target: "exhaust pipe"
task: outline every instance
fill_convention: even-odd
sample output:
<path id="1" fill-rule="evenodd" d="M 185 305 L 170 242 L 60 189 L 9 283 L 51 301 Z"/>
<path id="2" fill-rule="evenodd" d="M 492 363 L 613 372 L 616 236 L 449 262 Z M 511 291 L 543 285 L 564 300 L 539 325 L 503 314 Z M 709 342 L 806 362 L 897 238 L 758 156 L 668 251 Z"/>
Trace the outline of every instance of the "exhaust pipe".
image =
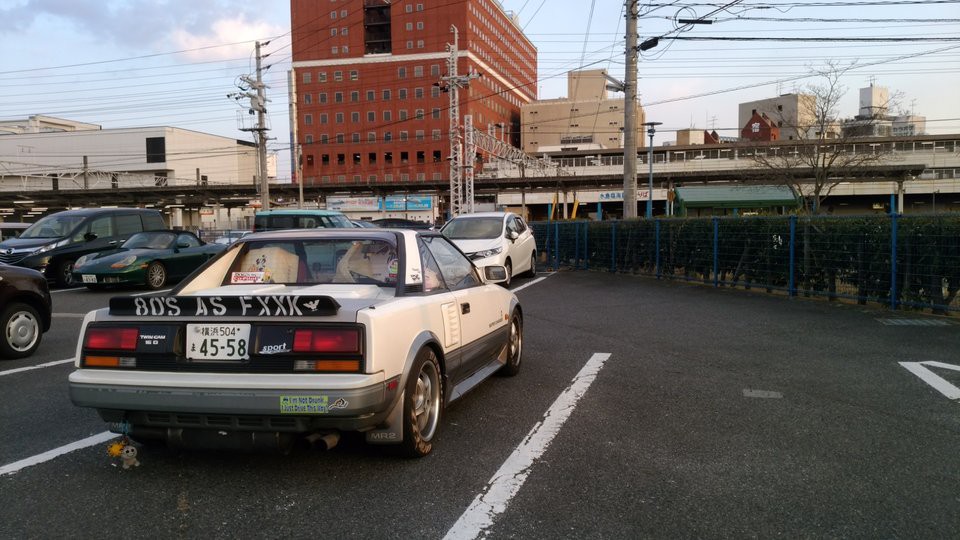
<path id="1" fill-rule="evenodd" d="M 312 449 L 332 450 L 337 445 L 340 439 L 340 433 L 335 431 L 333 432 L 319 432 L 308 435 L 305 439 L 310 445 Z"/>

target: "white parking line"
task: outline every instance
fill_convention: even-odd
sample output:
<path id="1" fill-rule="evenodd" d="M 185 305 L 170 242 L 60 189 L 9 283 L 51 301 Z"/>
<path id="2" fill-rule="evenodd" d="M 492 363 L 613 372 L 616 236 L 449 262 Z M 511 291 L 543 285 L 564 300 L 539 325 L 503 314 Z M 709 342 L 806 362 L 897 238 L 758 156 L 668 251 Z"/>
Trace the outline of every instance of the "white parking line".
<path id="1" fill-rule="evenodd" d="M 513 293 L 521 290 L 525 288 L 538 283 L 550 277 L 554 273 L 550 273 L 542 277 L 537 278 L 516 288 L 510 289 Z"/>
<path id="2" fill-rule="evenodd" d="M 114 438 L 118 437 L 118 435 L 110 432 L 103 432 L 86 438 L 13 463 L 6 465 L 0 467 L 0 476 L 15 473 L 25 468 L 49 461 L 72 451 L 103 443 Z"/>
<path id="3" fill-rule="evenodd" d="M 83 290 L 86 288 L 84 287 L 76 287 L 78 288 L 61 289 L 51 290 L 50 292 L 53 294 L 63 292 L 65 292 Z"/>
<path id="4" fill-rule="evenodd" d="M 0 377 L 22 372 L 51 367 L 75 361 L 73 357 L 68 359 L 58 360 L 45 363 L 2 371 L 0 371 Z"/>
<path id="5" fill-rule="evenodd" d="M 595 353 L 574 378 L 571 384 L 555 401 L 539 423 L 535 425 L 521 443 L 507 459 L 489 481 L 484 491 L 475 498 L 470 506 L 445 535 L 444 539 L 474 539 L 480 537 L 493 523 L 495 517 L 505 511 L 510 501 L 523 485 L 535 460 L 540 458 L 561 428 L 574 409 L 578 401 L 586 392 L 611 353 Z"/>

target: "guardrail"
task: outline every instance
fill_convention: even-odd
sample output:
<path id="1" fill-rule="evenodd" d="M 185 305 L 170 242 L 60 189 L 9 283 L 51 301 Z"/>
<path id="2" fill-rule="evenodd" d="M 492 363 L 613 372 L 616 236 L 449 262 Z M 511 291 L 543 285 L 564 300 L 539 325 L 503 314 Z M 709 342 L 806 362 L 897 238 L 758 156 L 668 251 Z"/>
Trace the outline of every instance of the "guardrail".
<path id="1" fill-rule="evenodd" d="M 953 215 L 915 216 L 885 215 L 844 217 L 824 216 L 676 218 L 620 221 L 559 221 L 531 223 L 543 261 L 555 269 L 591 269 L 651 276 L 661 279 L 693 281 L 716 287 L 730 287 L 789 295 L 853 300 L 860 304 L 879 303 L 896 310 L 902 308 L 927 309 L 940 314 L 960 310 L 960 217 Z"/>

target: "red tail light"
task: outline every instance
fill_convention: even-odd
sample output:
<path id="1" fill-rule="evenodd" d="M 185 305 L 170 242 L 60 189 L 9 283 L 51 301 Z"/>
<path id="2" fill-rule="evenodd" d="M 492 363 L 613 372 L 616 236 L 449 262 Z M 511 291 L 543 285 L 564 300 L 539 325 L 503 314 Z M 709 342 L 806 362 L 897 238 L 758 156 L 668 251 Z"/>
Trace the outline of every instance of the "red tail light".
<path id="1" fill-rule="evenodd" d="M 88 349 L 113 350 L 135 350 L 137 345 L 139 334 L 139 328 L 111 328 L 89 328 L 87 331 L 84 346 Z"/>
<path id="2" fill-rule="evenodd" d="M 313 352 L 320 353 L 358 353 L 360 349 L 360 333 L 358 329 L 296 329 L 294 336 L 293 350 L 297 353 Z"/>

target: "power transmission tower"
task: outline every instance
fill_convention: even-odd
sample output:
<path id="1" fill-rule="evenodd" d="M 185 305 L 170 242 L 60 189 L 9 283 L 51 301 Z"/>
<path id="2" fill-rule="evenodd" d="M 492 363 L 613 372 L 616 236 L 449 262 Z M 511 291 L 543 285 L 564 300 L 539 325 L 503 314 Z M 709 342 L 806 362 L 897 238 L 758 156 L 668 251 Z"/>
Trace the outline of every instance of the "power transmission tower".
<path id="1" fill-rule="evenodd" d="M 449 94 L 449 106 L 448 110 L 449 122 L 450 156 L 450 195 L 449 212 L 451 218 L 465 212 L 473 212 L 473 195 L 472 174 L 470 174 L 471 182 L 468 188 L 469 192 L 465 200 L 461 178 L 461 173 L 464 167 L 461 138 L 459 127 L 460 122 L 459 101 L 459 90 L 468 86 L 470 80 L 477 79 L 483 75 L 473 72 L 462 76 L 458 75 L 457 67 L 458 53 L 458 29 L 454 26 L 450 26 L 454 37 L 452 44 L 447 44 L 447 49 L 450 54 L 447 61 L 447 75 L 440 78 L 440 81 L 433 84 Z M 472 160 L 471 156 L 467 157 Z"/>
<path id="2" fill-rule="evenodd" d="M 270 41 L 262 42 L 257 41 L 255 45 L 256 61 L 256 79 L 252 78 L 248 75 L 241 75 L 240 80 L 245 84 L 237 86 L 242 92 L 229 94 L 227 96 L 236 99 L 249 98 L 248 114 L 257 114 L 257 126 L 248 127 L 241 121 L 240 130 L 254 132 L 258 150 L 258 182 L 261 198 L 261 210 L 268 210 L 270 206 L 269 185 L 267 171 L 267 144 L 268 138 L 265 133 L 270 130 L 266 122 L 266 105 L 268 101 L 265 90 L 269 87 L 262 82 L 262 62 L 261 47 L 268 45 Z"/>

